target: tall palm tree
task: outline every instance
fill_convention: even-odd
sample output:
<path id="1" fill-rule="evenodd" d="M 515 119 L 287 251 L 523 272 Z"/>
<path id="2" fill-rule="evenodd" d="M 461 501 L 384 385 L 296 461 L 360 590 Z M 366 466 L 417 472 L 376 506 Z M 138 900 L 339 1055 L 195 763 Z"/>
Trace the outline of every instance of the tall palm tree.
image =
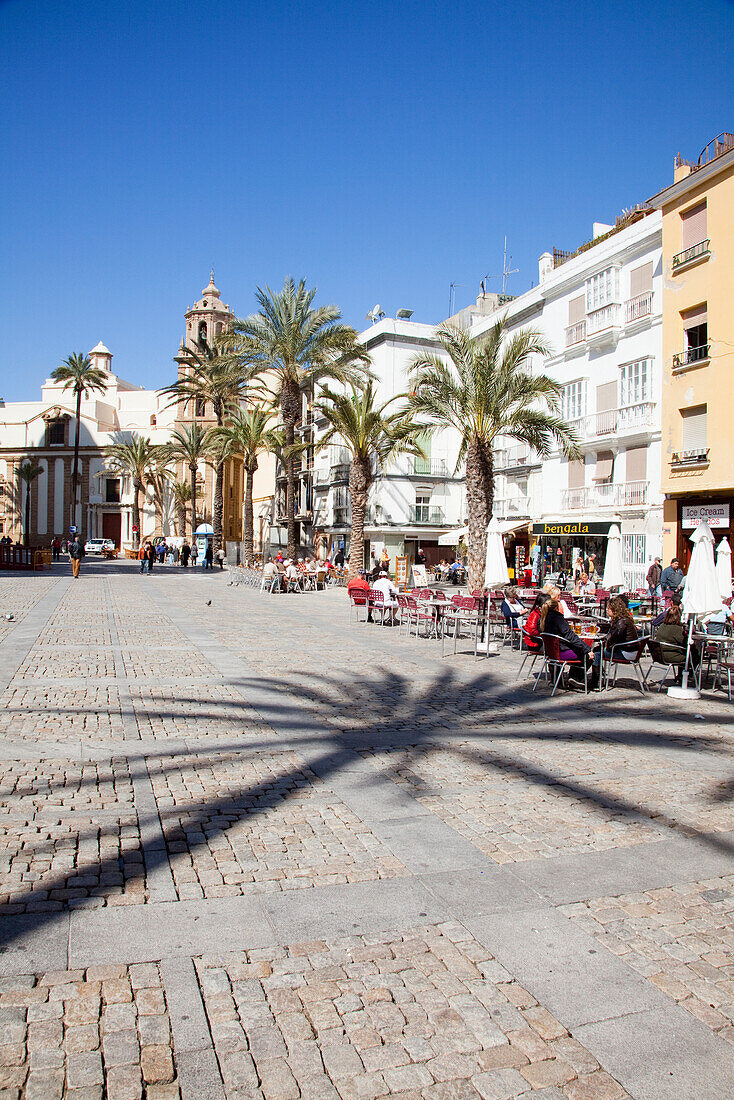
<path id="1" fill-rule="evenodd" d="M 161 446 L 151 444 L 150 438 L 131 433 L 131 438 L 105 447 L 105 455 L 110 469 L 123 477 L 130 477 L 133 487 L 133 506 L 132 510 L 133 528 L 133 547 L 138 548 L 140 540 L 140 494 L 145 492 L 145 488 L 157 466 L 165 457 Z"/>
<path id="2" fill-rule="evenodd" d="M 27 548 L 30 544 L 31 491 L 33 482 L 43 471 L 43 467 L 33 459 L 27 459 L 16 468 L 16 474 L 19 484 L 20 490 L 24 484 L 26 489 L 24 523 L 24 541 Z"/>
<path id="3" fill-rule="evenodd" d="M 168 487 L 175 477 L 173 472 L 168 465 L 168 460 L 163 449 L 163 446 L 159 445 L 158 455 L 152 463 L 148 476 L 148 485 L 152 486 L 154 494 L 155 526 L 155 531 L 162 535 L 164 523 L 163 512 L 164 498 Z"/>
<path id="4" fill-rule="evenodd" d="M 76 398 L 76 419 L 74 453 L 72 473 L 72 496 L 70 525 L 75 525 L 78 476 L 80 434 L 80 413 L 82 396 L 86 397 L 92 392 L 104 393 L 107 387 L 108 377 L 105 371 L 92 366 L 91 361 L 88 356 L 82 353 L 72 353 L 61 365 L 52 372 L 51 378 L 58 382 L 64 382 L 64 389 L 71 389 Z M 81 520 L 79 526 L 81 532 Z"/>
<path id="5" fill-rule="evenodd" d="M 364 551 L 364 526 L 369 494 L 377 465 L 384 465 L 403 454 L 425 457 L 420 441 L 426 426 L 415 422 L 405 405 L 388 412 L 389 406 L 408 395 L 397 395 L 383 404 L 375 404 L 374 382 L 370 381 L 363 387 L 351 385 L 351 393 L 336 393 L 325 387 L 322 391 L 322 399 L 315 403 L 315 407 L 329 423 L 329 427 L 319 442 L 321 449 L 337 438 L 351 453 L 349 484 L 351 503 L 351 530 L 349 560 L 349 575 L 353 576 L 363 567 Z"/>
<path id="6" fill-rule="evenodd" d="M 210 402 L 217 425 L 221 429 L 227 416 L 240 405 L 247 387 L 247 382 L 240 359 L 220 342 L 193 341 L 193 346 L 185 348 L 184 373 L 177 381 L 162 391 L 178 401 Z M 213 542 L 215 551 L 222 546 L 224 459 L 216 461 L 215 470 L 215 484 L 213 508 Z"/>
<path id="7" fill-rule="evenodd" d="M 190 483 L 183 481 L 174 480 L 171 487 L 175 508 L 175 532 L 177 536 L 186 537 L 186 513 L 187 505 L 192 497 L 192 491 Z"/>
<path id="8" fill-rule="evenodd" d="M 197 476 L 199 465 L 207 459 L 211 452 L 211 429 L 206 429 L 199 422 L 195 421 L 188 425 L 172 432 L 169 442 L 164 445 L 165 454 L 168 461 L 180 461 L 188 468 L 190 477 L 191 531 L 193 537 L 197 527 Z"/>
<path id="9" fill-rule="evenodd" d="M 411 363 L 413 386 L 410 405 L 417 414 L 427 417 L 435 430 L 450 424 L 462 438 L 456 468 L 465 460 L 468 526 L 469 585 L 474 588 L 483 584 L 487 525 L 493 514 L 494 486 L 493 444 L 497 436 L 508 436 L 533 448 L 542 459 L 548 456 L 555 444 L 570 458 L 578 454 L 576 435 L 559 414 L 561 385 L 546 374 L 531 371 L 531 355 L 547 356 L 550 352 L 541 334 L 526 329 L 509 335 L 504 317 L 484 334 L 474 338 L 464 331 L 448 324 L 438 330 L 437 336 L 449 362 L 437 354 L 418 354 Z"/>
<path id="10" fill-rule="evenodd" d="M 256 297 L 260 307 L 257 313 L 233 323 L 230 345 L 238 354 L 249 380 L 258 380 L 263 388 L 275 383 L 272 406 L 279 407 L 284 429 L 284 445 L 283 458 L 286 476 L 286 517 L 288 536 L 288 557 L 296 556 L 295 486 L 295 429 L 301 418 L 303 394 L 313 395 L 317 385 L 327 380 L 349 383 L 370 376 L 364 365 L 370 360 L 367 352 L 357 343 L 357 331 L 340 323 L 341 313 L 334 305 L 312 307 L 317 288 L 308 289 L 303 278 L 297 285 L 290 276 L 279 294 L 268 288 L 257 288 Z"/>
<path id="11" fill-rule="evenodd" d="M 237 409 L 230 416 L 225 426 L 212 430 L 213 444 L 222 460 L 235 455 L 242 457 L 245 472 L 244 537 L 243 557 L 246 562 L 252 562 L 254 555 L 253 478 L 259 463 L 258 456 L 263 452 L 276 452 L 282 445 L 282 434 L 270 426 L 274 415 L 260 406 L 253 406 L 246 409 Z"/>

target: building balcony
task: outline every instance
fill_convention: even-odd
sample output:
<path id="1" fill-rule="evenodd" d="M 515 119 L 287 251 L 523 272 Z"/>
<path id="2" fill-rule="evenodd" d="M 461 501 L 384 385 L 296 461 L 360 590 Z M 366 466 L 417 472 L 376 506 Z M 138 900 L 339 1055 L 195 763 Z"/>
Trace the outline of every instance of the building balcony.
<path id="1" fill-rule="evenodd" d="M 647 429 L 652 430 L 659 426 L 657 422 L 657 406 L 655 402 L 644 401 L 614 409 L 591 414 L 569 421 L 569 425 L 574 431 L 581 442 L 593 441 L 612 436 L 623 436 L 637 433 L 641 430 Z"/>
<path id="2" fill-rule="evenodd" d="M 446 525 L 445 513 L 443 509 L 431 508 L 419 505 L 410 507 L 409 518 L 410 523 L 417 525 L 436 526 L 442 526 Z"/>
<path id="3" fill-rule="evenodd" d="M 569 348 L 583 343 L 586 339 L 586 318 L 566 328 L 566 347 Z"/>
<path id="4" fill-rule="evenodd" d="M 340 463 L 331 467 L 330 474 L 330 480 L 332 483 L 343 482 L 348 482 L 350 473 L 350 463 Z"/>
<path id="5" fill-rule="evenodd" d="M 508 498 L 495 498 L 493 502 L 493 514 L 501 519 L 526 518 L 530 518 L 530 497 L 521 495 Z"/>
<path id="6" fill-rule="evenodd" d="M 649 291 L 634 297 L 625 302 L 625 320 L 627 324 L 631 323 L 644 318 L 650 316 L 652 312 L 653 292 Z"/>
<path id="7" fill-rule="evenodd" d="M 416 457 L 414 460 L 412 473 L 416 476 L 426 476 L 440 478 L 448 478 L 450 475 L 448 465 L 444 459 L 430 458 L 422 458 Z"/>
<path id="8" fill-rule="evenodd" d="M 619 327 L 620 306 L 616 303 L 610 303 L 594 311 L 588 315 L 586 325 L 587 341 L 602 342 L 613 335 Z"/>
<path id="9" fill-rule="evenodd" d="M 539 460 L 533 451 L 526 445 L 521 444 L 500 449 L 495 452 L 494 459 L 495 470 L 500 470 L 514 468 L 520 468 L 539 464 Z"/>
<path id="10" fill-rule="evenodd" d="M 707 259 L 710 254 L 710 239 L 706 239 L 688 248 L 673 256 L 672 265 L 672 270 L 674 274 L 700 260 Z"/>
<path id="11" fill-rule="evenodd" d="M 710 450 L 707 448 L 696 448 L 696 449 L 674 452 L 671 457 L 671 469 L 677 470 L 701 468 L 708 465 Z"/>
<path id="12" fill-rule="evenodd" d="M 623 483 L 599 482 L 591 486 L 567 489 L 562 491 L 561 507 L 565 511 L 569 511 L 600 507 L 622 508 L 627 507 L 639 507 L 649 503 L 649 481 L 632 481 Z"/>
<path id="13" fill-rule="evenodd" d="M 709 360 L 710 344 L 707 343 L 698 347 L 689 347 L 685 351 L 673 355 L 673 371 L 684 370 L 691 366 L 698 365 L 702 365 Z"/>

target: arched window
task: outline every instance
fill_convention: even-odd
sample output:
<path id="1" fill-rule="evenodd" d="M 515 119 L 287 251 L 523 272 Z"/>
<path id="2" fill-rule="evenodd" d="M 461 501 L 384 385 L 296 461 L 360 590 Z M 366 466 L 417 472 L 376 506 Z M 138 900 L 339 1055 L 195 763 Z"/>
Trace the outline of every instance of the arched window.
<path id="1" fill-rule="evenodd" d="M 205 417 L 206 413 L 206 402 L 202 399 L 197 397 L 195 404 L 195 417 Z"/>
<path id="2" fill-rule="evenodd" d="M 205 343 L 207 339 L 207 324 L 203 321 L 199 323 L 198 334 L 198 341 L 201 343 Z"/>
<path id="3" fill-rule="evenodd" d="M 157 419 L 155 414 L 151 414 L 150 419 L 150 426 L 154 428 L 157 424 Z"/>

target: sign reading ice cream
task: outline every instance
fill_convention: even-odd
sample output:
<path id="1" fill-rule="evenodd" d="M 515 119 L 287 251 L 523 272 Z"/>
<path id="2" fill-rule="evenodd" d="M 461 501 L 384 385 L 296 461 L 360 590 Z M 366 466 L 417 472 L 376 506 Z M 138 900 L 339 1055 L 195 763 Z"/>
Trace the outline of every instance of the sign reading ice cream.
<path id="1" fill-rule="evenodd" d="M 682 506 L 682 528 L 687 529 L 697 528 L 704 520 L 712 529 L 721 528 L 729 528 L 730 522 L 730 505 L 726 504 L 709 504 Z"/>

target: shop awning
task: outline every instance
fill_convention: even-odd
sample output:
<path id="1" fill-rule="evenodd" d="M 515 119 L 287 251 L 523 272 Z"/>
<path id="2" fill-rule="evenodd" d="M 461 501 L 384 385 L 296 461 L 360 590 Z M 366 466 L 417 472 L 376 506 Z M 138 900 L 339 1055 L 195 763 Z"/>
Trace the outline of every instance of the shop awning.
<path id="1" fill-rule="evenodd" d="M 526 530 L 530 525 L 530 521 L 526 519 L 520 521 L 516 520 L 502 521 L 499 522 L 499 526 L 500 532 L 504 535 L 520 530 Z"/>
<path id="2" fill-rule="evenodd" d="M 460 528 L 448 531 L 440 535 L 437 541 L 439 546 L 456 546 L 468 533 L 468 525 Z"/>

